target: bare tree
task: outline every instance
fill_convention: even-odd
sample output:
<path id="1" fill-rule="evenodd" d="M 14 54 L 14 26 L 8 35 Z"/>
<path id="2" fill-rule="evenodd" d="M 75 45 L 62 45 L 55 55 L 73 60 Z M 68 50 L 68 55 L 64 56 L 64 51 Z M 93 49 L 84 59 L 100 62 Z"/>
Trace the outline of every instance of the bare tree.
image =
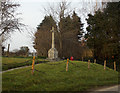
<path id="1" fill-rule="evenodd" d="M 67 0 L 63 0 L 60 2 L 55 3 L 57 4 L 52 3 L 54 4 L 49 4 L 47 8 L 44 8 L 44 10 L 46 14 L 46 15 L 50 16 L 51 15 L 56 22 L 57 27 L 57 31 L 55 32 L 57 32 L 57 36 L 59 40 L 59 45 L 61 52 L 60 50 L 61 53 L 60 54 L 62 55 L 62 47 L 63 49 L 62 45 L 63 47 L 62 37 L 63 39 L 62 34 L 61 25 L 62 25 L 60 21 L 62 20 L 60 19 L 64 19 L 62 18 L 69 16 L 67 15 L 72 15 L 72 14 L 74 10 L 75 9 L 72 9 L 70 8 L 71 4 L 71 2 L 67 2 Z"/>
<path id="2" fill-rule="evenodd" d="M 16 17 L 20 14 L 15 12 L 17 11 L 16 10 L 18 6 L 19 8 L 20 4 L 17 4 L 13 2 L 10 0 L 2 0 L 1 3 L 0 12 L 1 16 L 0 21 L 0 37 L 4 36 L 3 37 L 5 41 L 7 35 L 8 35 L 12 32 L 17 31 L 15 30 L 21 31 L 23 26 L 26 26 L 24 24 L 20 23 L 20 18 L 18 18 Z"/>
<path id="3" fill-rule="evenodd" d="M 61 2 L 51 3 L 53 4 L 48 3 L 48 7 L 43 7 L 43 10 L 46 15 L 49 16 L 51 15 L 53 17 L 57 24 L 60 22 L 60 19 L 71 14 L 72 14 L 73 10 L 74 9 L 70 9 L 71 3 L 72 2 L 67 2 L 67 0 L 62 0 Z"/>

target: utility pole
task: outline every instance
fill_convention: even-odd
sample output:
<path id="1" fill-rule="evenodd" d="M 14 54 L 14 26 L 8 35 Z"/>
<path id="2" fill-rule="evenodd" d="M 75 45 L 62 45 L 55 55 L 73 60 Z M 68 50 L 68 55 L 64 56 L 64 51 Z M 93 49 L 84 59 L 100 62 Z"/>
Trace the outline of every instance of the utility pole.
<path id="1" fill-rule="evenodd" d="M 9 56 L 9 52 L 10 44 L 8 44 L 7 56 L 8 58 Z"/>

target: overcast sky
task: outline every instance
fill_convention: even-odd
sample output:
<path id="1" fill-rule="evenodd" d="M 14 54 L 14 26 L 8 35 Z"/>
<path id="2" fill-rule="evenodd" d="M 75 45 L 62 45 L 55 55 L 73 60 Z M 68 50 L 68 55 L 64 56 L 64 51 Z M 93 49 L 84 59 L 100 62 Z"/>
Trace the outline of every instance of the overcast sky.
<path id="1" fill-rule="evenodd" d="M 22 13 L 22 14 L 18 16 L 23 19 L 20 21 L 26 25 L 28 25 L 29 30 L 27 31 L 28 30 L 24 30 L 24 31 L 20 33 L 21 32 L 16 32 L 13 34 L 11 36 L 10 40 L 8 40 L 5 44 L 6 50 L 7 48 L 7 44 L 10 44 L 10 51 L 13 51 L 15 49 L 20 49 L 21 46 L 28 46 L 31 52 L 34 50 L 31 38 L 29 37 L 28 32 L 31 30 L 36 30 L 37 25 L 39 25 L 42 21 L 43 20 L 45 15 L 42 10 L 43 10 L 43 7 L 47 7 L 48 5 L 48 3 L 53 3 L 53 2 L 56 3 L 54 1 L 56 1 L 57 4 L 58 1 L 62 1 L 61 0 L 43 0 L 45 1 L 41 0 L 13 0 L 18 2 L 20 2 L 18 3 L 22 6 L 18 7 L 17 12 Z M 83 3 L 82 1 L 87 2 L 85 1 L 89 1 L 87 0 L 81 0 L 81 1 L 80 3 L 80 0 L 74 0 L 74 2 L 71 0 L 67 0 L 72 2 L 71 8 L 76 8 L 76 10 L 79 16 L 81 17 L 83 23 L 84 21 L 85 23 L 85 19 L 84 18 L 87 11 L 90 11 L 90 8 L 92 11 L 93 7 L 89 6 L 94 3 L 93 2 L 91 3 Z M 82 6 L 84 8 L 88 10 L 81 9 Z M 95 1 L 97 0 L 88 0 L 90 1 Z"/>

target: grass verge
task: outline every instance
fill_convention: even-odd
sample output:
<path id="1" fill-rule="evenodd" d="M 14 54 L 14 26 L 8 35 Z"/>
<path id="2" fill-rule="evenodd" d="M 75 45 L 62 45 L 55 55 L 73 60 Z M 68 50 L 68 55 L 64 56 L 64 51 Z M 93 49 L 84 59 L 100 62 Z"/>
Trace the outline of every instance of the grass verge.
<path id="1" fill-rule="evenodd" d="M 113 69 L 107 68 L 105 71 L 103 66 L 98 64 L 91 63 L 90 65 L 90 69 L 87 68 L 87 62 L 75 61 L 74 61 L 71 63 L 69 63 L 69 68 L 68 72 L 65 71 L 66 67 L 66 62 L 64 61 L 59 61 L 61 62 L 56 62 L 46 63 L 40 64 L 35 66 L 35 70 L 33 76 L 31 73 L 31 67 L 24 68 L 20 69 L 17 69 L 13 71 L 6 72 L 2 74 L 3 76 L 2 83 L 3 91 L 83 91 L 96 87 L 101 86 L 118 84 L 118 72 L 116 71 L 111 70 Z"/>
<path id="2" fill-rule="evenodd" d="M 32 58 L 14 58 L 6 57 L 2 57 L 2 70 L 4 71 L 10 69 L 19 67 L 32 65 Z M 45 59 L 36 59 L 35 62 L 35 64 L 46 62 L 49 62 L 44 60 Z"/>

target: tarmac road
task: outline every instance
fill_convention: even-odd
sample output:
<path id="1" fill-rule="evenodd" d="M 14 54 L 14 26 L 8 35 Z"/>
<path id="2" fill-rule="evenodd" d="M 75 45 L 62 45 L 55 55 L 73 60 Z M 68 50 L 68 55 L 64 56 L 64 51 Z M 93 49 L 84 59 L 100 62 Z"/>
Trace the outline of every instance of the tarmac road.
<path id="1" fill-rule="evenodd" d="M 116 85 L 114 86 L 103 88 L 97 89 L 92 92 L 89 93 L 120 93 L 120 85 Z"/>

